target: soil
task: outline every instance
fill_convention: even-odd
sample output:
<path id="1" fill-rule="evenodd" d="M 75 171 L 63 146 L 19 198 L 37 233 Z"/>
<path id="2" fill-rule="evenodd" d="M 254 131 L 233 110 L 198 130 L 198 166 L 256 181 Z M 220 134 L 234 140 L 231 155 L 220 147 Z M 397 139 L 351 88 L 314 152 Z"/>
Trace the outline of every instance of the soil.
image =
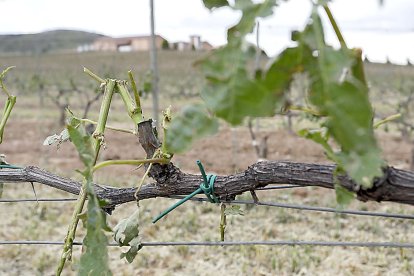
<path id="1" fill-rule="evenodd" d="M 64 143 L 58 148 L 54 146 L 44 146 L 43 141 L 49 135 L 60 132 L 62 128 L 52 121 L 43 121 L 39 128 L 38 121 L 29 119 L 19 119 L 8 125 L 3 144 L 0 145 L 0 152 L 6 155 L 9 163 L 25 166 L 32 165 L 41 167 L 67 175 L 72 175 L 74 170 L 80 167 L 78 156 L 73 146 L 69 143 Z M 234 128 L 222 127 L 218 134 L 203 139 L 195 143 L 188 152 L 174 156 L 173 162 L 184 171 L 197 171 L 196 160 L 201 160 L 208 171 L 220 174 L 229 174 L 243 170 L 258 160 L 247 128 Z M 279 129 L 272 131 L 267 130 L 259 132 L 259 137 L 267 136 L 268 160 L 285 160 L 316 163 L 330 163 L 319 146 L 314 143 L 284 129 Z M 143 159 L 145 155 L 139 144 L 137 137 L 108 130 L 105 135 L 106 147 L 102 152 L 102 160 L 117 159 Z M 390 165 L 403 169 L 409 169 L 411 160 L 411 144 L 397 136 L 385 133 L 378 137 L 385 158 Z M 110 169 L 111 173 L 115 172 L 124 173 L 131 172 L 131 167 L 118 167 Z"/>

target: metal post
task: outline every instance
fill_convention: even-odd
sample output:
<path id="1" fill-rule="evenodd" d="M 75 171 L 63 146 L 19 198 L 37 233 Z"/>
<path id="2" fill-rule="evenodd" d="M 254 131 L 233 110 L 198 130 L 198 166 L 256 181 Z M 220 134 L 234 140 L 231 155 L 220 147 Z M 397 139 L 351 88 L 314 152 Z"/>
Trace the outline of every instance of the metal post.
<path id="1" fill-rule="evenodd" d="M 152 81 L 153 113 L 153 120 L 155 120 L 155 124 L 158 126 L 159 122 L 158 109 L 159 109 L 158 88 L 158 83 L 159 79 L 157 63 L 157 51 L 155 37 L 154 11 L 154 5 L 153 0 L 150 0 L 150 10 L 151 32 L 151 44 L 150 57 L 151 63 Z"/>

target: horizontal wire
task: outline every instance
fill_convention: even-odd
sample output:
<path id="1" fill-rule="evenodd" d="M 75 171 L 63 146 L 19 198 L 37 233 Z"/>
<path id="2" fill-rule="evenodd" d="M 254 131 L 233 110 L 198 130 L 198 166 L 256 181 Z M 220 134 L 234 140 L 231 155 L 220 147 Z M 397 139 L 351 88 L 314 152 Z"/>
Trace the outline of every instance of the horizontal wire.
<path id="1" fill-rule="evenodd" d="M 38 199 L 0 199 L 0 203 L 6 203 L 23 202 L 60 202 L 75 201 L 78 199 L 74 198 L 40 198 Z"/>
<path id="2" fill-rule="evenodd" d="M 251 204 L 261 206 L 275 207 L 300 210 L 311 211 L 325 212 L 341 214 L 350 215 L 370 216 L 377 217 L 382 217 L 402 219 L 414 219 L 414 215 L 397 214 L 393 213 L 375 212 L 368 211 L 348 210 L 340 210 L 335 208 L 323 207 L 312 206 L 293 204 L 280 203 L 266 202 L 258 202 L 242 200 L 235 200 L 231 201 L 223 201 L 223 203 L 232 204 Z M 59 198 L 53 199 L 43 198 L 41 199 L 0 199 L 0 203 L 27 202 L 61 202 L 76 201 L 76 198 Z M 194 197 L 189 200 L 200 202 L 207 202 L 209 199 L 198 197 Z M 167 196 L 164 198 L 179 199 L 185 198 L 184 196 Z"/>
<path id="3" fill-rule="evenodd" d="M 302 205 L 281 203 L 263 202 L 258 201 L 258 202 L 242 200 L 235 200 L 231 201 L 224 201 L 221 203 L 232 204 L 244 204 L 249 205 L 249 204 L 262 206 L 275 207 L 300 210 L 311 211 L 327 212 L 341 214 L 357 215 L 366 216 L 382 217 L 404 219 L 414 219 L 414 215 L 397 214 L 393 213 L 375 212 L 366 211 L 348 210 L 341 210 L 333 208 Z M 198 197 L 194 197 L 189 200 L 201 202 L 209 202 L 209 200 L 205 198 Z M 184 196 L 170 196 L 166 198 L 178 199 L 182 199 Z"/>
<path id="4" fill-rule="evenodd" d="M 292 204 L 278 203 L 260 202 L 254 203 L 253 201 L 249 201 L 235 200 L 234 203 L 245 204 L 256 204 L 261 206 L 278 207 L 283 208 L 303 210 L 312 211 L 326 212 L 342 214 L 357 215 L 364 216 L 385 217 L 389 218 L 408 219 L 414 219 L 414 215 L 397 214 L 393 213 L 375 212 L 368 211 L 348 210 L 341 210 L 333 208 L 325 207 L 318 207 L 303 205 Z"/>
<path id="5" fill-rule="evenodd" d="M 341 210 L 333 208 L 302 205 L 281 203 L 263 202 L 259 202 L 240 200 L 235 200 L 231 201 L 225 201 L 222 203 L 233 204 L 243 204 L 247 205 L 251 204 L 261 206 L 275 207 L 300 210 L 311 211 L 325 212 L 341 214 L 350 215 L 370 216 L 377 217 L 382 217 L 402 219 L 414 219 L 414 215 L 397 214 L 393 213 L 375 212 L 366 211 L 350 210 Z M 31 202 L 65 202 L 76 201 L 76 198 L 58 198 L 54 199 L 42 198 L 37 200 L 35 199 L 0 199 L 0 203 L 8 203 Z M 195 197 L 191 199 L 191 201 L 204 202 L 209 202 L 206 198 Z M 182 196 L 169 196 L 165 198 L 180 199 L 185 198 Z"/>
<path id="6" fill-rule="evenodd" d="M 311 241 L 289 240 L 282 240 L 278 241 L 235 241 L 213 242 L 188 242 L 184 241 L 176 242 L 143 242 L 140 244 L 144 247 L 171 246 L 327 246 L 334 247 L 332 246 L 353 247 L 376 247 L 399 248 L 414 248 L 414 244 L 408 243 L 386 242 L 346 242 L 324 241 Z M 65 242 L 57 241 L 32 241 L 16 240 L 14 241 L 0 241 L 0 245 L 63 245 Z M 72 244 L 77 246 L 82 245 L 82 242 L 76 241 Z M 113 247 L 119 245 L 115 243 L 111 243 L 107 245 Z"/>
<path id="7" fill-rule="evenodd" d="M 273 186 L 269 186 L 257 188 L 253 189 L 258 191 L 262 190 L 270 190 L 287 189 L 292 188 L 309 187 L 307 186 L 301 185 L 297 185 L 291 184 L 293 185 L 283 185 Z"/>

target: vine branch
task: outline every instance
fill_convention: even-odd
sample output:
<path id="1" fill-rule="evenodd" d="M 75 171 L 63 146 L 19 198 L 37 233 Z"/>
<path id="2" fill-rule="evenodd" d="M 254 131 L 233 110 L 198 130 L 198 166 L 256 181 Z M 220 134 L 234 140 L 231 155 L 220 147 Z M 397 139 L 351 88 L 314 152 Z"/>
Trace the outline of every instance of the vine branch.
<path id="1" fill-rule="evenodd" d="M 334 165 L 328 165 L 279 161 L 262 161 L 249 166 L 245 171 L 234 175 L 218 176 L 215 185 L 215 193 L 221 200 L 232 200 L 237 195 L 271 184 L 294 184 L 302 186 L 313 186 L 334 189 Z M 370 190 L 360 190 L 356 192 L 359 199 L 363 201 L 388 201 L 406 204 L 414 205 L 414 172 L 407 171 L 389 167 L 386 174 L 386 178 L 376 182 Z M 37 167 L 29 166 L 22 169 L 0 169 L 0 182 L 34 182 L 46 185 L 73 194 L 79 194 L 81 187 L 81 183 L 70 179 L 59 176 Z M 177 169 L 173 176 L 163 183 L 151 183 L 143 186 L 137 195 L 140 200 L 158 197 L 165 197 L 177 195 L 186 195 L 197 189 L 202 181 L 202 176 L 183 173 Z M 94 184 L 97 196 L 110 202 L 108 208 L 113 208 L 118 205 L 136 200 L 134 196 L 137 188 L 116 188 L 102 185 Z M 358 188 L 350 178 L 343 176 L 338 178 L 344 187 L 350 190 Z"/>
<path id="2" fill-rule="evenodd" d="M 236 195 L 272 184 L 293 184 L 303 186 L 313 186 L 334 189 L 335 181 L 335 165 L 328 165 L 282 161 L 262 161 L 251 165 L 243 172 L 231 175 L 217 176 L 215 183 L 215 195 L 222 200 L 229 201 L 234 200 Z M 375 180 L 372 188 L 364 190 L 345 175 L 337 177 L 340 184 L 347 189 L 356 193 L 358 199 L 364 201 L 388 201 L 406 204 L 414 205 L 414 172 L 402 170 L 391 167 L 385 167 L 383 178 Z M 142 186 L 136 196 L 141 200 L 152 198 L 182 195 L 187 195 L 197 190 L 203 180 L 201 175 L 184 173 L 170 162 L 166 164 L 152 163 L 151 168 L 146 164 L 150 176 L 156 181 Z M 82 185 L 78 182 L 54 174 L 34 166 L 29 166 L 22 169 L 0 169 L 0 182 L 35 182 L 74 194 L 79 194 Z M 116 188 L 102 185 L 94 184 L 94 188 L 98 197 L 109 202 L 106 208 L 110 210 L 121 204 L 136 201 L 135 194 L 138 188 Z M 161 147 L 151 120 L 138 123 L 139 142 L 147 154 L 147 158 L 152 158 L 156 150 Z"/>

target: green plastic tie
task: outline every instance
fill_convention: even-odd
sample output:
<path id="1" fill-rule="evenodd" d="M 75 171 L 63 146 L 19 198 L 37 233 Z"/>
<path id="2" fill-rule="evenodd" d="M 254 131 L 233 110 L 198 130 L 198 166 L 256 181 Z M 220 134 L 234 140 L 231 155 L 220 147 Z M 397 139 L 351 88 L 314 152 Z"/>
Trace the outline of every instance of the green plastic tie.
<path id="1" fill-rule="evenodd" d="M 16 166 L 8 164 L 1 164 L 0 167 L 0 169 L 6 168 L 7 169 L 23 169 L 23 167 Z"/>
<path id="2" fill-rule="evenodd" d="M 217 177 L 216 175 L 212 174 L 206 175 L 204 168 L 201 162 L 202 161 L 197 160 L 197 164 L 199 168 L 203 178 L 203 182 L 201 183 L 199 188 L 164 211 L 162 213 L 152 220 L 152 223 L 156 223 L 156 222 L 176 208 L 184 203 L 196 195 L 201 193 L 204 192 L 204 193 L 207 197 L 211 203 L 219 203 L 219 199 L 214 195 L 214 184 Z"/>

